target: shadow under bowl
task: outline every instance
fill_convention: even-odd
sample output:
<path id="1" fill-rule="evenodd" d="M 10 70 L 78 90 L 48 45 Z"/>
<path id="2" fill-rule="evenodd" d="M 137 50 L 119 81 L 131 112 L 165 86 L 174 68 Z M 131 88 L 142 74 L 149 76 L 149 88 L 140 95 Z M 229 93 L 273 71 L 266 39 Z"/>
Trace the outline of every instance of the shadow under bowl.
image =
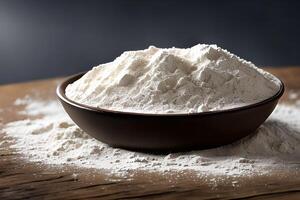
<path id="1" fill-rule="evenodd" d="M 82 77 L 85 73 L 80 73 L 68 78 L 57 87 L 57 95 L 65 110 L 71 118 L 81 129 L 94 138 L 111 146 L 140 151 L 156 153 L 194 150 L 211 148 L 232 143 L 252 133 L 265 121 L 275 108 L 279 99 L 284 94 L 284 85 L 281 80 L 280 88 L 278 92 L 271 97 L 260 102 L 245 106 L 226 110 L 186 114 L 153 114 L 143 113 L 123 112 L 97 108 L 84 105 L 73 101 L 66 97 L 65 90 L 67 86 Z"/>

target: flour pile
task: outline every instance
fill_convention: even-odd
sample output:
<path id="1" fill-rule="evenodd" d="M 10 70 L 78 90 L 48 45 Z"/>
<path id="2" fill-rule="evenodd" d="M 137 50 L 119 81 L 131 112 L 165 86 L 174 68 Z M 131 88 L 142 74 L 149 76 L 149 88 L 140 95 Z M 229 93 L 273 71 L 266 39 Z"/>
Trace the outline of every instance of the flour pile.
<path id="1" fill-rule="evenodd" d="M 156 113 L 191 113 L 232 108 L 254 103 L 268 98 L 278 92 L 280 83 L 274 76 L 258 68 L 253 64 L 242 59 L 215 45 L 208 45 L 200 44 L 191 48 L 185 49 L 175 48 L 163 49 L 152 46 L 144 50 L 124 52 L 121 56 L 117 58 L 112 62 L 100 65 L 91 70 L 81 78 L 66 88 L 66 93 L 67 97 L 77 102 L 90 106 L 121 111 Z"/>
<path id="2" fill-rule="evenodd" d="M 76 126 L 65 113 L 57 101 L 41 101 L 30 98 L 27 98 L 15 101 L 17 105 L 26 106 L 21 113 L 29 117 L 27 119 L 13 122 L 6 124 L 3 129 L 10 138 L 14 138 L 15 140 L 11 147 L 16 149 L 31 161 L 41 162 L 46 164 L 71 165 L 82 167 L 108 170 L 113 173 L 121 174 L 138 170 L 155 171 L 163 172 L 168 171 L 174 171 L 178 172 L 187 170 L 191 170 L 200 175 L 205 174 L 236 176 L 250 175 L 256 173 L 267 173 L 269 169 L 279 166 L 286 166 L 300 160 L 300 108 L 283 105 L 279 105 L 268 120 L 260 127 L 256 133 L 234 144 L 218 148 L 199 151 L 194 151 L 183 153 L 175 153 L 167 155 L 154 155 L 129 151 L 110 147 L 90 137 Z"/>

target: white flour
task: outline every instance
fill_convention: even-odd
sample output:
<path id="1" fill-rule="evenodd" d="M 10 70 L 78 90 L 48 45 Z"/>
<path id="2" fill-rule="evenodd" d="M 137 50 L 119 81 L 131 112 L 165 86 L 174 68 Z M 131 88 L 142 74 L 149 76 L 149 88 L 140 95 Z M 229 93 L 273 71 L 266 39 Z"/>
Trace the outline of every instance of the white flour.
<path id="1" fill-rule="evenodd" d="M 66 88 L 66 94 L 70 99 L 83 104 L 101 108 L 111 109 L 121 111 L 156 113 L 179 113 L 196 112 L 225 109 L 253 103 L 263 100 L 275 94 L 279 89 L 279 81 L 274 77 L 268 73 L 258 68 L 253 64 L 242 59 L 215 45 L 198 45 L 187 49 L 172 48 L 168 49 L 162 49 L 151 46 L 146 50 L 124 52 L 120 57 L 116 58 L 113 62 L 100 65 L 94 68 L 81 78 Z"/>
<path id="2" fill-rule="evenodd" d="M 209 150 L 195 151 L 165 155 L 154 155 L 129 151 L 110 147 L 90 137 L 78 128 L 65 113 L 58 102 L 54 101 L 40 101 L 30 98 L 17 100 L 15 104 L 25 107 L 21 114 L 25 114 L 28 118 L 24 120 L 16 121 L 5 125 L 3 129 L 7 135 L 15 139 L 15 143 L 11 147 L 15 148 L 29 160 L 49 164 L 66 165 L 72 165 L 89 168 L 106 169 L 113 173 L 133 172 L 137 170 L 158 171 L 162 172 L 169 171 L 174 171 L 178 172 L 188 170 L 192 170 L 200 175 L 206 174 L 236 176 L 267 173 L 270 168 L 281 166 L 288 167 L 290 163 L 294 163 L 300 159 L 300 108 L 283 105 L 279 105 L 268 120 L 262 125 L 256 133 L 234 144 Z M 39 119 L 33 119 L 41 115 Z"/>

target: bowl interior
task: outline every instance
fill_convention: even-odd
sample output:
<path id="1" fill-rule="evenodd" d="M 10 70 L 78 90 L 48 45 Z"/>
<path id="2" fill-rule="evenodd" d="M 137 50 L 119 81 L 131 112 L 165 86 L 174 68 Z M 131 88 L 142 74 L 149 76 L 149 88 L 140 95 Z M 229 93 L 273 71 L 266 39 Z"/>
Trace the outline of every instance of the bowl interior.
<path id="1" fill-rule="evenodd" d="M 284 85 L 282 81 L 278 78 L 274 76 L 279 81 L 280 85 L 279 89 L 276 94 L 268 98 L 255 103 L 238 107 L 232 108 L 213 111 L 208 111 L 196 113 L 144 113 L 134 112 L 120 111 L 103 108 L 100 108 L 87 105 L 76 102 L 70 99 L 66 96 L 65 91 L 66 87 L 70 84 L 81 78 L 86 72 L 83 72 L 76 74 L 65 79 L 62 83 L 58 85 L 57 90 L 57 94 L 59 98 L 65 101 L 74 106 L 80 107 L 80 108 L 89 110 L 97 112 L 111 113 L 131 115 L 141 115 L 146 116 L 144 115 L 155 116 L 181 116 L 202 115 L 206 115 L 222 113 L 227 112 L 232 112 L 251 108 L 262 105 L 280 98 L 283 95 L 284 91 Z"/>

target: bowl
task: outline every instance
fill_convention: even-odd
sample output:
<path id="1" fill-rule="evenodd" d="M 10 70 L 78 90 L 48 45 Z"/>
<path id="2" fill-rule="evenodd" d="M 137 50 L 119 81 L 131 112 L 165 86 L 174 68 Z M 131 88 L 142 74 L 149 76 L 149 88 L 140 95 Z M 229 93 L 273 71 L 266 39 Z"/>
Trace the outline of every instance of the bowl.
<path id="1" fill-rule="evenodd" d="M 67 86 L 82 77 L 86 73 L 80 73 L 67 78 L 57 88 L 57 95 L 65 110 L 74 122 L 85 132 L 96 139 L 113 147 L 125 148 L 131 150 L 157 153 L 162 152 L 170 152 L 195 150 L 211 148 L 232 143 L 256 131 L 259 126 L 265 121 L 275 108 L 279 99 L 284 94 L 284 84 L 280 80 L 280 88 L 278 92 L 269 98 L 257 103 L 236 108 L 218 111 L 211 111 L 198 113 L 174 114 L 160 114 L 138 113 L 117 111 L 92 107 L 75 102 L 68 98 L 65 94 L 65 90 Z"/>

